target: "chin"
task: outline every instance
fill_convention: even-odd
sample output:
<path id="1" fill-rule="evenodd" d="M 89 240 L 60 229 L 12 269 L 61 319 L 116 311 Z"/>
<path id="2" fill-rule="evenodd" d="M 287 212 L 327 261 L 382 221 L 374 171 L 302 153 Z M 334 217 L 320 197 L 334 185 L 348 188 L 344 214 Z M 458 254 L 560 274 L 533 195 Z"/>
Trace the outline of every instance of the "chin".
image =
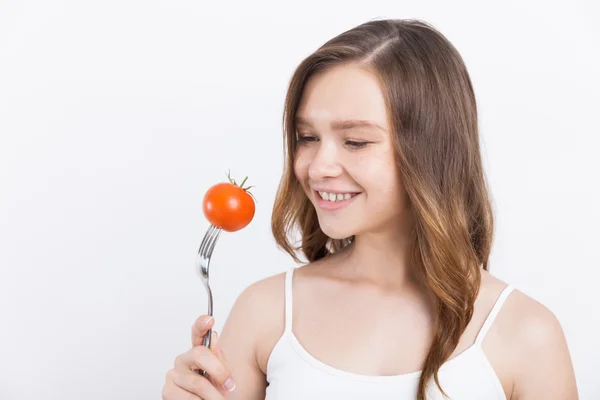
<path id="1" fill-rule="evenodd" d="M 341 227 L 334 228 L 329 226 L 324 225 L 320 225 L 321 229 L 328 237 L 332 239 L 336 239 L 340 240 L 348 238 L 354 235 L 354 231 L 347 228 Z"/>

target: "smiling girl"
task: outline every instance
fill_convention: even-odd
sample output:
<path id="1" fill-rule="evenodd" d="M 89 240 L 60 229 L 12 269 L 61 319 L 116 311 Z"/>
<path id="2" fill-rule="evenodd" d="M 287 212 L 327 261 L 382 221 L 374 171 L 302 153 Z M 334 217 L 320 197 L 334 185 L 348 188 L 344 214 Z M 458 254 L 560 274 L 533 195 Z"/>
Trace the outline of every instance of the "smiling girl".
<path id="1" fill-rule="evenodd" d="M 578 399 L 572 364 L 561 326 L 549 309 L 488 273 L 494 222 L 480 151 L 476 103 L 471 82 L 461 56 L 443 35 L 425 22 L 411 20 L 382 20 L 367 22 L 332 39 L 300 63 L 291 80 L 286 98 L 284 122 L 286 164 L 273 210 L 272 229 L 279 246 L 300 262 L 303 257 L 307 264 L 253 284 L 238 297 L 219 339 L 215 334 L 211 350 L 201 346 L 203 336 L 215 321 L 203 315 L 194 323 L 191 349 L 178 357 L 164 387 L 163 399 L 225 399 L 233 393 L 243 400 L 358 399 L 443 399 L 444 395 L 457 400 L 563 400 Z M 209 372 L 209 380 L 192 371 L 200 368 Z M 296 247 L 293 234 L 299 233 L 301 239 Z"/>

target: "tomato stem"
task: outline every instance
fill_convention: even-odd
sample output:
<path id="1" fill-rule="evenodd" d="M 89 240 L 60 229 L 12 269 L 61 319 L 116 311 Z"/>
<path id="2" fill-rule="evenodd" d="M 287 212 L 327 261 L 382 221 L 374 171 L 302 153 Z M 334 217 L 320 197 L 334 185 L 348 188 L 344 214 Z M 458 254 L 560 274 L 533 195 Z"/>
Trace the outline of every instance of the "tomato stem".
<path id="1" fill-rule="evenodd" d="M 255 187 L 252 185 L 245 188 L 243 187 L 246 182 L 248 178 L 248 176 L 245 177 L 245 178 L 240 185 L 237 184 L 235 180 L 231 178 L 230 170 L 229 169 L 226 175 L 230 183 L 234 184 L 234 185 L 238 186 L 245 191 L 257 202 L 257 201 L 253 194 L 250 192 L 249 191 L 250 188 Z"/>
<path id="2" fill-rule="evenodd" d="M 234 178 L 233 180 L 230 175 L 230 170 L 228 170 L 227 175 L 226 175 L 230 183 L 234 184 L 234 185 L 238 186 Z"/>

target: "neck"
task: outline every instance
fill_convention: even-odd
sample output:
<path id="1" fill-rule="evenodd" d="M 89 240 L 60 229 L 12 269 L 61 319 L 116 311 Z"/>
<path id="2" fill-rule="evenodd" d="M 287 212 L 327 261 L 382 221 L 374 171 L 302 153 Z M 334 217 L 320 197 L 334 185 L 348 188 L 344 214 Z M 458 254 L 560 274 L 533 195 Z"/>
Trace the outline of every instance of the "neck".
<path id="1" fill-rule="evenodd" d="M 410 234 L 407 230 L 392 232 L 372 232 L 356 235 L 354 242 L 348 247 L 346 265 L 352 272 L 355 278 L 361 282 L 379 287 L 386 290 L 396 291 L 418 286 L 418 278 L 411 259 L 412 253 L 412 246 Z"/>

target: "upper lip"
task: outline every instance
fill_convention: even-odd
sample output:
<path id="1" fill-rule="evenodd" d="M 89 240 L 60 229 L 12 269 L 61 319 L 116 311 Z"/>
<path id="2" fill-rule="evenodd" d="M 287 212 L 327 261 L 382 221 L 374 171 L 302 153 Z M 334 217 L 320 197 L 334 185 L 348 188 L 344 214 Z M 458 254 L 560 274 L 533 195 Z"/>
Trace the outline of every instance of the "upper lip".
<path id="1" fill-rule="evenodd" d="M 319 188 L 313 187 L 312 189 L 318 192 L 324 192 L 337 194 L 356 193 L 360 193 L 359 191 L 353 190 L 337 190 L 333 189 Z"/>

